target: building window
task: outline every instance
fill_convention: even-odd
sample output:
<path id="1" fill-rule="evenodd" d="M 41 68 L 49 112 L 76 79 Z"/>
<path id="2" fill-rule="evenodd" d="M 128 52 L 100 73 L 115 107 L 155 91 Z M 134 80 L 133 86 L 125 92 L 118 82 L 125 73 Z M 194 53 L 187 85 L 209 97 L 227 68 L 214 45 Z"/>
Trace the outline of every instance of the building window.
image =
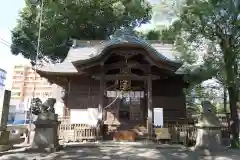
<path id="1" fill-rule="evenodd" d="M 21 98 L 19 97 L 11 97 L 11 99 L 18 100 Z"/>
<path id="2" fill-rule="evenodd" d="M 19 87 L 12 87 L 13 90 L 17 90 L 21 88 Z"/>
<path id="3" fill-rule="evenodd" d="M 19 76 L 23 76 L 23 72 L 21 71 L 17 71 L 16 74 L 17 76 L 21 75 Z"/>
<path id="4" fill-rule="evenodd" d="M 47 92 L 43 92 L 43 96 L 49 96 L 49 93 Z"/>
<path id="5" fill-rule="evenodd" d="M 21 93 L 19 92 L 13 92 L 12 95 L 15 96 L 20 96 Z"/>

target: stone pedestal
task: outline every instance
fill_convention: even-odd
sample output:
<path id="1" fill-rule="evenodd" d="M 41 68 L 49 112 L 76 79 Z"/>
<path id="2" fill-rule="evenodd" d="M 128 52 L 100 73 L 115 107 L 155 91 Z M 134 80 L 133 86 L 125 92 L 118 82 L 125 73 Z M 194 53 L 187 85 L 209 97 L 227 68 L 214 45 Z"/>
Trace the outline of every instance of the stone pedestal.
<path id="1" fill-rule="evenodd" d="M 2 130 L 4 131 L 0 131 L 0 152 L 6 151 L 12 148 L 13 146 L 14 145 L 9 142 L 10 131 Z"/>
<path id="2" fill-rule="evenodd" d="M 4 93 L 3 104 L 2 106 L 0 102 L 0 152 L 6 151 L 12 148 L 13 147 L 13 143 L 12 145 L 9 140 L 10 133 L 11 132 L 7 131 L 7 125 L 9 110 L 9 105 L 11 94 L 11 92 L 7 90 L 6 89 Z"/>
<path id="3" fill-rule="evenodd" d="M 205 108 L 204 111 L 204 112 L 196 125 L 197 129 L 197 133 L 196 144 L 194 148 L 194 150 L 196 150 L 201 153 L 199 154 L 209 155 L 214 152 L 218 152 L 222 151 L 227 148 L 222 145 L 221 129 L 223 126 L 218 119 L 214 113 L 209 109 L 208 105 L 211 105 L 208 103 L 204 103 L 203 107 Z"/>
<path id="4" fill-rule="evenodd" d="M 197 135 L 195 148 L 202 149 L 209 149 L 211 151 L 217 151 L 223 149 L 223 147 L 221 143 L 222 142 L 221 137 L 221 128 L 213 128 L 209 127 L 201 128 L 199 127 L 197 130 Z"/>
<path id="5" fill-rule="evenodd" d="M 30 149 L 34 149 L 40 151 L 45 151 L 54 152 L 59 149 L 58 134 L 58 129 L 59 121 L 57 121 L 57 114 L 51 113 L 41 113 L 38 117 L 36 121 L 34 122 L 35 128 L 35 132 L 33 141 Z"/>

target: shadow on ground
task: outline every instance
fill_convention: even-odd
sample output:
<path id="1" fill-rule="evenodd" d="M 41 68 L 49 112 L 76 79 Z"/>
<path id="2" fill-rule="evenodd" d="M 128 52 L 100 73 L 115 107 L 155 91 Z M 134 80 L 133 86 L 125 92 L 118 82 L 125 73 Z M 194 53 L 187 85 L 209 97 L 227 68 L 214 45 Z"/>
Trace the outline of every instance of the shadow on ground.
<path id="1" fill-rule="evenodd" d="M 119 146 L 115 147 L 66 147 L 62 150 L 61 151 L 49 154 L 45 153 L 38 153 L 22 151 L 19 151 L 15 153 L 11 152 L 7 152 L 3 154 L 2 153 L 1 159 L 12 160 L 31 160 L 36 159 L 36 160 L 40 159 L 51 160 L 64 160 L 66 159 L 71 160 L 98 159 L 109 159 L 114 160 L 123 159 L 121 160 L 130 159 L 134 160 L 145 159 L 153 160 L 156 159 L 162 159 L 164 160 L 164 158 L 159 152 L 159 151 L 153 148 L 147 148 L 122 146 Z"/>
<path id="2" fill-rule="evenodd" d="M 199 155 L 194 152 L 187 149 L 181 148 L 173 148 L 169 149 L 163 148 L 157 148 L 165 158 L 167 160 L 200 160 Z"/>
<path id="3" fill-rule="evenodd" d="M 113 160 L 167 160 L 239 160 L 240 155 L 238 151 L 231 152 L 231 151 L 226 154 L 222 153 L 223 154 L 212 155 L 208 157 L 199 157 L 196 153 L 184 148 L 168 148 L 164 147 L 160 148 L 148 147 L 139 147 L 125 146 L 103 147 L 104 146 L 96 147 L 98 146 L 92 147 L 76 147 L 70 146 L 64 148 L 60 151 L 53 153 L 41 153 L 22 151 L 14 151 L 6 152 L 0 155 L 0 159 L 7 160 L 65 160 L 94 160 L 98 159 Z"/>

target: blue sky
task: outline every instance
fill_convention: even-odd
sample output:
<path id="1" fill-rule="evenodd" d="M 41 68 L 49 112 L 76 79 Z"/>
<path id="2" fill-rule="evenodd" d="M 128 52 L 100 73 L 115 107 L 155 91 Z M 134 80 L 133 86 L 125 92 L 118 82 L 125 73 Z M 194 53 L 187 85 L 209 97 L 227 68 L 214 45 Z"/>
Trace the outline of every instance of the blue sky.
<path id="1" fill-rule="evenodd" d="M 5 0 L 7 1 L 3 1 L 0 6 L 0 17 L 1 21 L 0 26 L 0 39 L 3 39 L 8 42 L 11 43 L 11 32 L 10 34 L 11 29 L 15 26 L 19 11 L 24 5 L 24 0 Z M 7 46 L 0 43 L 0 68 L 5 69 L 7 72 L 7 80 L 5 84 L 6 84 L 6 89 L 10 89 L 11 87 L 12 68 L 15 63 L 21 61 L 25 62 L 24 61 L 24 59 L 22 57 L 18 56 L 13 56 L 10 51 L 10 48 Z"/>
<path id="2" fill-rule="evenodd" d="M 3 2 L 2 2 L 0 6 L 0 18 L 1 20 L 0 27 L 0 68 L 1 68 L 7 71 L 6 89 L 11 89 L 12 79 L 13 66 L 17 63 L 27 63 L 27 62 L 23 57 L 19 56 L 15 56 L 11 54 L 9 46 L 7 46 L 1 43 L 3 38 L 3 40 L 8 41 L 6 42 L 11 43 L 11 31 L 16 24 L 16 23 L 18 16 L 19 11 L 24 7 L 24 0 L 7 0 Z M 152 26 L 148 24 L 141 27 L 144 29 L 151 27 Z M 150 0 L 151 2 L 156 3 L 162 1 L 160 0 Z"/>

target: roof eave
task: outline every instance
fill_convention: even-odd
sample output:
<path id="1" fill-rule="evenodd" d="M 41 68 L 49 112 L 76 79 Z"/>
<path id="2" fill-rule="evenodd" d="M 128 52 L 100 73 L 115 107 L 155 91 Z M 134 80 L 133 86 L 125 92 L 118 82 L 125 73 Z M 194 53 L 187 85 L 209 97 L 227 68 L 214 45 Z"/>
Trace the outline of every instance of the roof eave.
<path id="1" fill-rule="evenodd" d="M 100 62 L 101 58 L 106 54 L 109 49 L 110 49 L 124 45 L 124 46 L 129 45 L 139 46 L 140 44 L 135 43 L 137 44 L 130 43 L 132 44 L 124 43 L 120 43 L 118 44 L 107 46 L 98 54 L 95 56 L 88 59 L 82 60 L 72 61 L 72 63 L 75 67 L 79 66 L 78 67 L 82 65 L 94 62 Z M 167 59 L 163 59 L 161 58 L 157 55 L 154 56 L 152 55 L 152 57 L 153 57 L 158 61 L 167 61 L 167 63 L 171 65 L 172 67 L 173 65 L 174 71 L 175 71 L 179 69 L 182 65 L 182 64 L 183 63 L 174 61 Z M 149 49 L 153 50 L 149 52 L 151 53 L 149 54 L 151 54 L 155 54 L 150 52 L 157 52 L 153 47 Z M 158 59 L 156 59 L 157 56 L 160 58 Z M 160 54 L 162 53 L 157 53 Z"/>
<path id="2" fill-rule="evenodd" d="M 82 73 L 76 72 L 58 72 L 46 71 L 37 69 L 36 71 L 38 74 L 43 76 L 44 75 L 79 75 Z"/>

